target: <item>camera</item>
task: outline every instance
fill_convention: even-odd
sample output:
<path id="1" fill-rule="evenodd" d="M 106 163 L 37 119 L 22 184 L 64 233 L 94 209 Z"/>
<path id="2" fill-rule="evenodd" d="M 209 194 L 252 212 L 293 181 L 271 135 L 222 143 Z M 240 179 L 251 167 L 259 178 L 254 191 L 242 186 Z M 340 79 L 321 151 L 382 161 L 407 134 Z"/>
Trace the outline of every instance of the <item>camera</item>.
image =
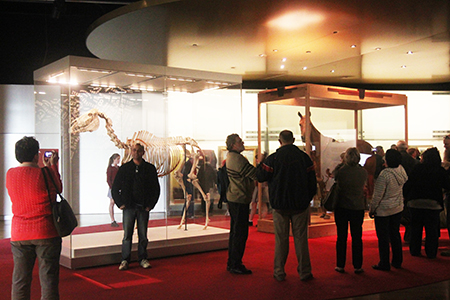
<path id="1" fill-rule="evenodd" d="M 44 153 L 44 157 L 49 158 L 52 156 L 52 152 L 51 151 L 47 151 Z"/>

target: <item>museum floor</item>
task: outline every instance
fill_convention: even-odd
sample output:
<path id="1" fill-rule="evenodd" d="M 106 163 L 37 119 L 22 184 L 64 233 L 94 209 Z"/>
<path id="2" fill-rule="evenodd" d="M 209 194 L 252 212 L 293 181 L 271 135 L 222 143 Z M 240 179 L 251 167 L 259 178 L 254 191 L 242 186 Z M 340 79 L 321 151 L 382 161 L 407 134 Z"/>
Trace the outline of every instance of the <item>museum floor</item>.
<path id="1" fill-rule="evenodd" d="M 399 290 L 391 292 L 348 298 L 344 299 L 365 300 L 385 299 L 383 300 L 398 299 L 450 299 L 450 280 L 409 289 Z M 87 226 L 99 224 L 104 224 L 108 222 L 108 215 L 90 215 L 88 216 L 83 216 L 80 220 L 80 226 Z M 0 221 L 0 239 L 9 238 L 10 236 L 10 221 Z"/>

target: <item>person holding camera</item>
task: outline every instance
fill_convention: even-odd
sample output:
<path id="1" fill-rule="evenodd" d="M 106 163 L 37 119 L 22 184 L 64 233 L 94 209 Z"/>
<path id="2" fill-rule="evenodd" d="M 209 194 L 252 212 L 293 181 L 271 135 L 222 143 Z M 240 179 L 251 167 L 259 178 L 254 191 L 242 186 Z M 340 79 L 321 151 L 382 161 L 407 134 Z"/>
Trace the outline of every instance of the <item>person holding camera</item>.
<path id="1" fill-rule="evenodd" d="M 59 299 L 59 265 L 62 241 L 53 223 L 52 208 L 52 202 L 56 202 L 56 194 L 62 190 L 62 185 L 57 165 L 59 158 L 56 151 L 48 152 L 43 155 L 43 162 L 48 168 L 50 174 L 59 191 L 50 183 L 47 188 L 43 170 L 38 166 L 39 154 L 39 142 L 33 137 L 24 137 L 15 143 L 15 156 L 20 166 L 9 169 L 6 175 L 6 187 L 12 203 L 12 210 L 13 216 L 11 226 L 11 251 L 13 255 L 14 265 L 12 284 L 11 299 L 31 299 L 31 287 L 34 265 L 37 257 L 39 264 L 39 279 L 41 287 L 41 299 Z"/>
<path id="2" fill-rule="evenodd" d="M 404 184 L 408 178 L 406 172 L 401 164 L 402 160 L 402 156 L 400 152 L 393 149 L 388 149 L 385 156 L 387 167 L 380 174 L 375 184 L 373 197 L 370 206 L 369 216 L 375 219 L 375 226 L 378 239 L 379 256 L 380 260 L 378 264 L 372 266 L 373 269 L 380 270 L 389 271 L 391 266 L 390 259 L 390 245 L 392 249 L 392 266 L 396 268 L 400 268 L 403 260 L 401 236 L 399 230 L 404 204 L 402 190 Z"/>

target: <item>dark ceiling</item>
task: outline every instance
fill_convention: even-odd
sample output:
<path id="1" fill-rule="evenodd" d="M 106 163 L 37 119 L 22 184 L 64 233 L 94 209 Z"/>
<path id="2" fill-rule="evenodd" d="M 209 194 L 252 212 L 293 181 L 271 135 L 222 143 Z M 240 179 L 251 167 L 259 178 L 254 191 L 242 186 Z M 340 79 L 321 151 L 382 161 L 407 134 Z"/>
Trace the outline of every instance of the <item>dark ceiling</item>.
<path id="1" fill-rule="evenodd" d="M 138 62 L 229 73 L 243 75 L 244 88 L 272 88 L 284 85 L 310 82 L 371 89 L 420 90 L 450 90 L 450 5 L 448 0 L 419 1 L 415 0 L 277 0 L 232 0 L 224 1 L 202 0 L 103 1 L 75 0 L 27 0 L 0 1 L 0 16 L 2 47 L 0 84 L 32 84 L 34 70 L 69 55 Z"/>
<path id="2" fill-rule="evenodd" d="M 94 57 L 86 47 L 86 33 L 89 26 L 97 19 L 107 13 L 124 6 L 124 3 L 134 1 L 78 1 L 72 2 L 66 1 L 63 5 L 56 6 L 54 1 L 32 1 L 0 1 L 0 24 L 1 50 L 0 63 L 1 67 L 0 76 L 0 84 L 33 84 L 33 71 L 68 55 L 75 55 L 89 57 Z"/>

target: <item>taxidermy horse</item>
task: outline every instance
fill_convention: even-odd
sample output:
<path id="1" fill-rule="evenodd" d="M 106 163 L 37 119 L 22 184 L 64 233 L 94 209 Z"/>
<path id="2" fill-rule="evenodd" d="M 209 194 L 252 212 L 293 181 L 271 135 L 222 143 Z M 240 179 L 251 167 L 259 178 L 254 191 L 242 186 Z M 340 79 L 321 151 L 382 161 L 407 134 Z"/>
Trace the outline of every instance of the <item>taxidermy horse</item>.
<path id="1" fill-rule="evenodd" d="M 326 189 L 324 180 L 324 176 L 325 170 L 323 172 L 321 155 L 325 150 L 327 146 L 334 142 L 339 143 L 334 138 L 324 136 L 310 121 L 311 130 L 310 135 L 310 141 L 311 147 L 310 152 L 310 156 L 314 164 L 315 168 L 318 185 L 318 190 L 317 197 L 322 198 L 326 193 Z M 367 142 L 363 140 L 357 140 L 356 147 L 361 153 L 368 154 L 372 154 L 372 146 Z M 301 137 L 303 142 L 307 141 L 306 140 L 306 118 L 298 111 L 298 115 L 300 118 L 299 124 L 301 132 Z M 340 153 L 336 153 L 336 157 L 339 157 Z"/>

